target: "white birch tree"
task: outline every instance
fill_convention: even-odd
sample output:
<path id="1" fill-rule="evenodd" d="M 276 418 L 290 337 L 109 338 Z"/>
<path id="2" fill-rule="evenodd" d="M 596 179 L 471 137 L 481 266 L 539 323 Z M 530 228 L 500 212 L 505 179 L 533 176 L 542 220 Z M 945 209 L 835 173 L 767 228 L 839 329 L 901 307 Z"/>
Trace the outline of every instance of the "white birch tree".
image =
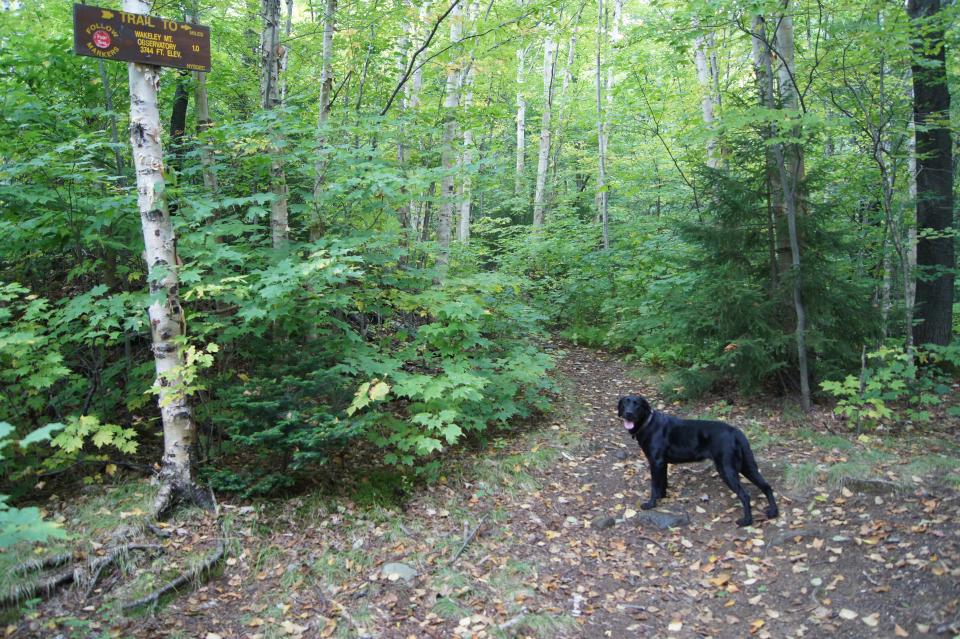
<path id="1" fill-rule="evenodd" d="M 460 157 L 461 177 L 458 228 L 457 237 L 459 241 L 465 242 L 469 241 L 470 233 L 472 198 L 472 182 L 470 166 L 473 160 L 473 129 L 469 126 L 465 126 L 463 133 L 463 147 Z M 473 97 L 473 87 L 476 73 L 475 66 L 475 49 L 471 48 L 470 58 L 462 76 L 463 110 L 468 111 L 472 107 Z M 473 0 L 468 8 L 468 21 L 471 26 L 471 34 L 475 36 L 477 22 L 479 15 L 479 0 Z"/>
<path id="2" fill-rule="evenodd" d="M 263 29 L 261 39 L 261 105 L 264 110 L 271 110 L 282 105 L 281 80 L 281 72 L 286 64 L 286 47 L 280 42 L 280 0 L 262 0 Z M 271 206 L 270 221 L 272 242 L 274 249 L 282 249 L 287 246 L 289 233 L 287 201 L 288 189 L 285 178 L 284 165 L 280 153 L 280 145 L 276 139 L 271 139 L 268 151 L 271 159 L 270 178 L 270 188 L 273 195 Z"/>
<path id="3" fill-rule="evenodd" d="M 163 155 L 160 118 L 158 109 L 159 67 L 128 63 L 130 105 L 130 136 L 136 179 L 138 209 L 141 217 L 151 301 L 148 311 L 156 375 L 155 389 L 158 397 L 164 438 L 164 450 L 159 478 L 160 488 L 154 503 L 154 516 L 161 517 L 179 500 L 184 498 L 210 506 L 210 497 L 195 485 L 192 473 L 192 456 L 196 430 L 182 373 L 185 362 L 180 340 L 185 333 L 185 319 L 179 296 L 178 267 L 180 263 L 176 251 L 176 239 L 167 204 L 163 168 Z M 135 14 L 149 14 L 152 6 L 144 0 L 123 0 L 123 11 Z"/>
<path id="4" fill-rule="evenodd" d="M 541 227 L 544 223 L 544 205 L 546 186 L 546 178 L 550 154 L 551 134 L 551 114 L 553 99 L 554 79 L 558 47 L 554 41 L 553 34 L 549 30 L 544 40 L 543 82 L 544 88 L 544 102 L 541 119 L 541 125 L 534 199 L 533 220 L 533 227 Z"/>
<path id="5" fill-rule="evenodd" d="M 461 64 L 458 57 L 448 62 L 447 68 L 444 107 L 444 117 L 441 159 L 443 172 L 441 180 L 441 199 L 437 222 L 437 239 L 440 249 L 438 260 L 441 264 L 447 264 L 449 256 L 449 247 L 451 240 L 453 214 L 456 203 L 455 172 L 457 158 L 454 147 L 456 132 L 456 111 L 459 105 L 460 91 Z M 450 13 L 450 41 L 455 45 L 461 41 L 463 16 L 462 2 L 458 2 Z"/>
<path id="6" fill-rule="evenodd" d="M 337 0 L 325 0 L 321 60 L 321 86 L 318 111 L 318 135 L 317 146 L 321 158 L 316 162 L 313 193 L 314 201 L 314 216 L 310 228 L 309 234 L 311 242 L 319 239 L 323 231 L 322 218 L 319 209 L 319 200 L 324 188 L 327 164 L 325 152 L 327 144 L 327 131 L 333 91 L 333 76 L 332 72 L 334 28 L 337 5 Z"/>

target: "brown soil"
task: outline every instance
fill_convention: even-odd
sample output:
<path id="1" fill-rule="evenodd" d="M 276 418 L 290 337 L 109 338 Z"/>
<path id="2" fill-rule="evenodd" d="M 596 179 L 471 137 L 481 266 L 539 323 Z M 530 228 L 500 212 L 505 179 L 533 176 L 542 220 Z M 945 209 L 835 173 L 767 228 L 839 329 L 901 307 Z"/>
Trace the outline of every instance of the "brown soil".
<path id="1" fill-rule="evenodd" d="M 254 513 L 226 503 L 234 522 L 227 534 L 229 557 L 220 574 L 150 615 L 123 619 L 65 593 L 17 626 L 14 636 L 71 636 L 62 622 L 69 615 L 98 625 L 77 636 L 198 637 L 490 637 L 889 637 L 956 636 L 960 629 L 960 493 L 930 477 L 908 478 L 906 491 L 893 482 L 898 456 L 887 462 L 891 474 L 827 490 L 822 481 L 802 490 L 787 489 L 786 468 L 809 461 L 827 466 L 845 461 L 849 453 L 812 446 L 767 406 L 737 406 L 723 417 L 737 425 L 758 419 L 771 437 L 755 449 L 760 468 L 777 493 L 782 516 L 772 522 L 763 516 L 764 498 L 748 484 L 754 505 L 755 527 L 738 529 L 739 504 L 707 463 L 670 467 L 670 494 L 658 509 L 689 514 L 690 525 L 664 531 L 642 524 L 639 506 L 647 493 L 646 463 L 635 442 L 625 434 L 614 413 L 617 397 L 632 392 L 656 398 L 656 391 L 629 375 L 627 367 L 608 355 L 566 345 L 559 369 L 571 383 L 562 404 L 569 412 L 545 424 L 535 446 L 560 446 L 562 429 L 574 427 L 580 442 L 563 446 L 550 465 L 517 467 L 536 481 L 531 489 L 489 490 L 470 472 L 417 492 L 402 510 L 376 514 L 344 502 L 337 511 L 303 512 L 308 505 L 301 497 Z M 201 547 L 219 534 L 212 520 L 193 520 L 180 543 Z M 381 566 L 394 560 L 409 563 L 420 573 L 410 584 L 382 577 Z M 530 451 L 530 439 L 514 438 L 499 450 L 483 454 L 490 460 Z M 825 410 L 803 418 L 807 429 L 841 428 Z M 596 531 L 589 523 L 604 514 L 617 518 L 613 527 Z M 960 427 L 942 423 L 940 437 L 956 439 Z M 317 568 L 318 563 L 339 571 L 333 576 Z M 703 412 L 704 406 L 683 408 L 684 414 Z M 449 561 L 469 541 L 454 564 Z"/>

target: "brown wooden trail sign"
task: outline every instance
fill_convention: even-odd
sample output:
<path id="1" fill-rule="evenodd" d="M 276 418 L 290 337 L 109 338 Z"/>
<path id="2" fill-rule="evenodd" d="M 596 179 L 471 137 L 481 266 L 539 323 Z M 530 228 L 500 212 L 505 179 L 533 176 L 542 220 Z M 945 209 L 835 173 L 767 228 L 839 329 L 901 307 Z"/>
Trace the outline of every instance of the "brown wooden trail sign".
<path id="1" fill-rule="evenodd" d="M 205 72 L 210 70 L 210 27 L 178 22 L 158 17 L 130 13 L 88 5 L 74 4 L 74 53 L 101 59 L 179 68 Z"/>

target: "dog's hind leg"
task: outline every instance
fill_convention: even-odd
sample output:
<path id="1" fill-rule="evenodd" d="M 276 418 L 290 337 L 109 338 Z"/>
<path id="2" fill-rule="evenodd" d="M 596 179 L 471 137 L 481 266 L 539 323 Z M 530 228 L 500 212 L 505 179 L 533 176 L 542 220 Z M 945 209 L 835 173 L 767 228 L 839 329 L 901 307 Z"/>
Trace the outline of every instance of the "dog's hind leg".
<path id="1" fill-rule="evenodd" d="M 740 482 L 736 464 L 737 460 L 731 455 L 715 459 L 715 465 L 721 478 L 728 487 L 735 493 L 742 503 L 744 514 L 743 518 L 736 521 L 739 526 L 750 526 L 753 522 L 750 502 L 750 498 Z"/>
<path id="2" fill-rule="evenodd" d="M 761 475 L 756 465 L 751 465 L 745 460 L 741 468 L 741 474 L 758 487 L 764 494 L 768 502 L 768 506 L 764 511 L 767 517 L 772 519 L 778 517 L 779 511 L 773 493 L 772 488 Z"/>
<path id="3" fill-rule="evenodd" d="M 742 462 L 740 468 L 740 473 L 759 488 L 765 496 L 768 502 L 768 506 L 765 510 L 766 516 L 771 519 L 775 518 L 780 514 L 770 485 L 761 475 L 749 445 L 744 437 L 744 442 L 741 442 Z"/>

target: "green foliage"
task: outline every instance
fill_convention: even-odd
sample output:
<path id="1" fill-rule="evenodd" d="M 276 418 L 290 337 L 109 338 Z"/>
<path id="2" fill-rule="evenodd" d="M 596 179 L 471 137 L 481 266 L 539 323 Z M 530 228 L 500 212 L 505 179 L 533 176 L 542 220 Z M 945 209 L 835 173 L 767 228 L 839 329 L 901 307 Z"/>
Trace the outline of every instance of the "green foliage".
<path id="1" fill-rule="evenodd" d="M 920 367 L 917 363 L 955 360 L 957 351 L 955 347 L 940 348 L 930 352 L 920 352 L 912 356 L 899 348 L 884 347 L 867 354 L 867 364 L 860 376 L 848 375 L 841 381 L 828 380 L 821 383 L 821 388 L 838 399 L 834 412 L 847 418 L 858 428 L 872 428 L 895 421 L 926 422 L 930 420 L 930 407 L 941 404 L 943 396 L 951 393 L 950 380 L 933 365 Z"/>
<path id="2" fill-rule="evenodd" d="M 8 504 L 9 496 L 0 493 L 0 549 L 6 548 L 20 541 L 41 542 L 51 538 L 64 538 L 67 534 L 58 524 L 44 520 L 38 508 L 34 507 L 19 508 Z M 0 471 L 5 472 L 9 458 L 3 452 L 5 448 L 15 442 L 13 426 L 6 422 L 0 421 Z M 49 440 L 52 433 L 63 427 L 59 424 L 53 424 L 32 432 L 18 441 L 18 448 L 25 448 L 35 443 Z"/>

